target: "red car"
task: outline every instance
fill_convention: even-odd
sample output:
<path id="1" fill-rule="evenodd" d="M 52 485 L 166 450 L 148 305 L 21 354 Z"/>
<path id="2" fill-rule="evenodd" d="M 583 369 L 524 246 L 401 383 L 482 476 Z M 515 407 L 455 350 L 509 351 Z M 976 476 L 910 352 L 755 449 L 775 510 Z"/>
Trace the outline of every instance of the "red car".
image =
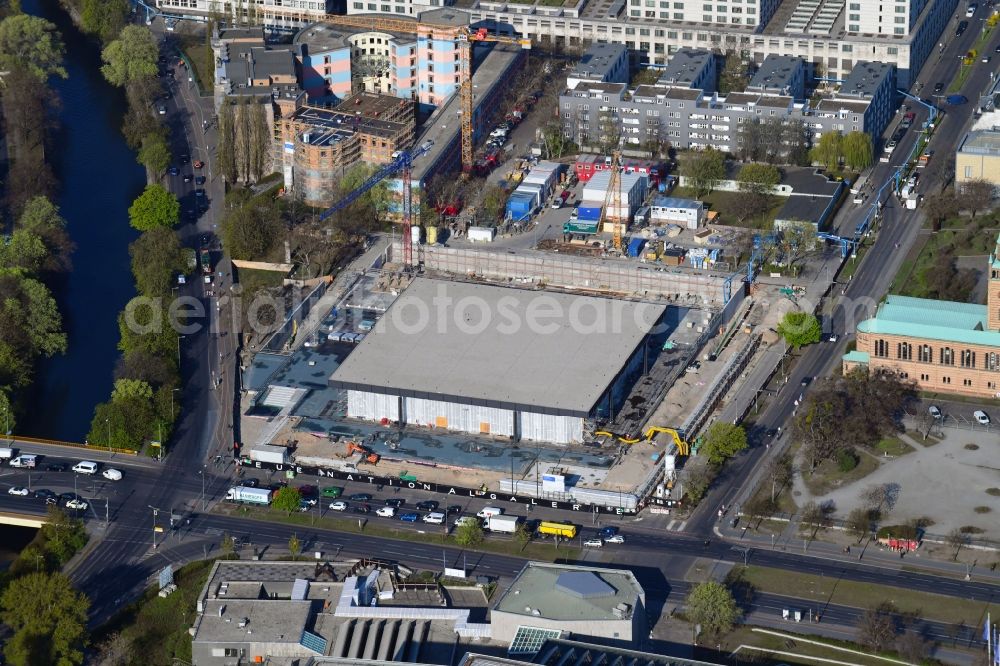
<path id="1" fill-rule="evenodd" d="M 203 162 L 199 160 L 195 160 L 193 163 L 194 168 L 199 169 L 203 168 L 204 164 Z"/>

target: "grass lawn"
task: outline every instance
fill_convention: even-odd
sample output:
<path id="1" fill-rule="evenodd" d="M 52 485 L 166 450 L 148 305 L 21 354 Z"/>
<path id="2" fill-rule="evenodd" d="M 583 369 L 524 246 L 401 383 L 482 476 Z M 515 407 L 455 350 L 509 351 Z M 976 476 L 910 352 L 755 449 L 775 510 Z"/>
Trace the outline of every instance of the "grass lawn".
<path id="1" fill-rule="evenodd" d="M 975 255 L 988 256 L 993 250 L 996 240 L 996 229 L 1000 216 L 995 212 L 988 214 L 980 214 L 974 220 L 966 217 L 952 219 L 944 222 L 940 231 L 927 234 L 921 234 L 897 274 L 890 291 L 904 295 L 918 297 L 934 297 L 929 283 L 933 278 L 933 267 L 938 254 L 943 251 L 950 251 L 954 256 Z"/>
<path id="2" fill-rule="evenodd" d="M 313 512 L 294 512 L 290 515 L 280 511 L 227 504 L 221 504 L 215 509 L 216 513 L 292 525 L 301 525 L 305 528 L 319 528 L 344 532 L 361 533 L 372 536 L 456 547 L 460 547 L 451 536 L 437 530 L 433 533 L 391 528 L 382 522 L 361 518 L 362 526 L 357 518 L 323 516 L 315 519 Z M 486 539 L 479 546 L 469 549 L 544 561 L 553 561 L 559 558 L 573 559 L 581 556 L 580 546 L 562 544 L 557 547 L 554 542 L 546 540 L 536 540 L 523 547 L 513 540 Z"/>
<path id="3" fill-rule="evenodd" d="M 924 593 L 893 587 L 765 567 L 750 566 L 742 570 L 743 578 L 760 591 L 787 595 L 793 589 L 795 596 L 813 605 L 819 612 L 826 603 L 864 609 L 889 600 L 903 612 L 912 612 L 926 619 L 955 624 L 977 625 L 988 610 L 995 614 L 1000 612 L 1000 607 L 937 594 Z"/>
<path id="4" fill-rule="evenodd" d="M 947 89 L 947 93 L 958 93 L 964 85 L 972 71 L 973 65 L 968 65 L 962 64 L 957 74 Z"/>
<path id="5" fill-rule="evenodd" d="M 919 433 L 915 431 L 907 431 L 907 434 L 915 441 L 919 444 L 925 447 L 933 446 L 943 441 L 932 435 L 928 435 L 924 437 L 923 433 Z"/>
<path id="6" fill-rule="evenodd" d="M 214 88 L 214 57 L 211 49 L 206 43 L 203 35 L 193 35 L 181 34 L 178 39 L 181 50 L 194 69 L 197 81 L 201 94 L 211 94 Z"/>
<path id="7" fill-rule="evenodd" d="M 904 455 L 913 451 L 913 448 L 897 437 L 889 437 L 883 439 L 876 445 L 876 449 L 883 454 L 894 457 Z"/>
<path id="8" fill-rule="evenodd" d="M 769 230 L 773 227 L 774 220 L 778 212 L 787 199 L 775 195 L 772 206 L 763 214 L 751 219 L 740 222 L 733 211 L 737 209 L 736 202 L 743 196 L 738 192 L 715 191 L 701 197 L 695 196 L 695 190 L 691 188 L 678 186 L 671 192 L 671 196 L 704 201 L 707 209 L 715 211 L 719 214 L 718 223 L 726 225 Z"/>
<path id="9" fill-rule="evenodd" d="M 854 469 L 846 473 L 840 471 L 835 461 L 828 460 L 820 463 L 812 474 L 803 475 L 803 480 L 813 495 L 822 495 L 845 484 L 851 483 L 865 477 L 878 468 L 879 464 L 876 458 L 871 454 L 859 448 L 857 451 L 858 463 Z"/>
<path id="10" fill-rule="evenodd" d="M 154 664 L 171 664 L 179 660 L 183 663 L 191 663 L 191 639 L 188 630 L 196 616 L 196 600 L 216 560 L 212 559 L 194 562 L 174 571 L 174 581 L 179 589 L 165 599 L 158 596 L 158 586 L 147 590 L 139 600 L 124 609 L 93 637 L 93 643 L 100 643 L 113 633 L 120 633 L 122 638 L 131 644 L 133 654 L 144 656 L 143 663 Z"/>
<path id="11" fill-rule="evenodd" d="M 845 282 L 853 276 L 868 250 L 869 245 L 865 241 L 857 250 L 857 257 L 848 257 L 837 277 L 838 282 Z"/>
<path id="12" fill-rule="evenodd" d="M 824 637 L 794 634 L 786 637 L 755 631 L 752 627 L 742 626 L 726 635 L 723 646 L 728 653 L 742 646 L 762 648 L 762 650 L 740 649 L 737 655 L 739 663 L 813 665 L 825 663 L 819 660 L 826 659 L 841 662 L 848 662 L 862 666 L 885 666 L 887 662 L 874 658 L 870 658 L 835 648 L 836 642 Z M 802 642 L 800 638 L 827 644 L 829 647 Z M 854 650 L 862 649 L 856 645 L 841 642 L 844 647 Z M 785 654 L 768 657 L 768 653 L 781 652 Z"/>

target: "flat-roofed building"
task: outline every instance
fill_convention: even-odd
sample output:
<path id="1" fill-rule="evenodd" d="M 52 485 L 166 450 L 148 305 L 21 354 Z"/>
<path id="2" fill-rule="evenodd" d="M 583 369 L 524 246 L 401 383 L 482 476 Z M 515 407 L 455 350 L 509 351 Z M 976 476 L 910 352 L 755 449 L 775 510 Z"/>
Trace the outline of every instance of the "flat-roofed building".
<path id="1" fill-rule="evenodd" d="M 993 184 L 996 188 L 1000 188 L 1000 126 L 988 129 L 976 129 L 966 134 L 961 141 L 955 156 L 955 180 L 959 187 L 963 183 L 975 180 L 984 180 Z"/>
<path id="2" fill-rule="evenodd" d="M 592 83 L 604 82 L 613 83 L 627 83 L 629 79 L 629 67 L 628 50 L 623 44 L 596 42 L 588 47 L 567 77 L 574 84 L 585 81 Z"/>
<path id="3" fill-rule="evenodd" d="M 566 443 L 583 442 L 585 420 L 615 414 L 656 350 L 665 306 L 551 292 L 536 292 L 489 285 L 418 278 L 393 304 L 374 329 L 334 372 L 328 384 L 347 391 L 347 417 L 373 421 L 415 425 L 511 438 Z M 548 313 L 539 321 L 539 307 Z"/>

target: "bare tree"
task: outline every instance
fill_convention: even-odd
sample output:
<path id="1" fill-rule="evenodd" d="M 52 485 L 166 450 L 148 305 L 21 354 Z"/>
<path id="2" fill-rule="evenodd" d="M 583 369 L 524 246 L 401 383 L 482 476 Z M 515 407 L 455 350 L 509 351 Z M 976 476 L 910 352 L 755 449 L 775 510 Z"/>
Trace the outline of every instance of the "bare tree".
<path id="1" fill-rule="evenodd" d="M 856 538 L 859 544 L 870 531 L 871 525 L 871 520 L 869 510 L 862 507 L 857 507 L 850 512 L 845 520 L 845 527 L 848 532 Z"/>
<path id="2" fill-rule="evenodd" d="M 254 182 L 259 181 L 270 167 L 270 151 L 272 144 L 272 138 L 269 128 L 266 109 L 264 103 L 254 102 L 251 107 L 249 130 L 250 135 L 249 142 L 249 170 Z"/>
<path id="3" fill-rule="evenodd" d="M 953 556 L 953 561 L 957 561 L 957 558 L 963 546 L 966 546 L 969 542 L 969 536 L 959 528 L 955 528 L 946 536 L 946 543 L 951 547 L 955 548 L 955 552 Z"/>
<path id="4" fill-rule="evenodd" d="M 889 602 L 883 602 L 877 606 L 866 610 L 858 621 L 858 639 L 860 643 L 877 653 L 891 644 L 896 634 L 896 625 L 894 617 L 896 610 L 895 606 Z"/>
<path id="5" fill-rule="evenodd" d="M 121 632 L 115 632 L 99 645 L 97 647 L 98 651 L 95 662 L 98 666 L 125 666 L 133 661 L 135 654 L 134 646 L 132 641 L 123 636 Z"/>
<path id="6" fill-rule="evenodd" d="M 911 627 L 896 639 L 896 649 L 903 658 L 912 663 L 923 663 L 930 655 L 932 643 L 924 638 L 914 627 Z"/>
<path id="7" fill-rule="evenodd" d="M 769 464 L 767 474 L 771 481 L 771 502 L 775 504 L 777 496 L 783 488 L 791 482 L 794 476 L 794 468 L 792 456 L 786 452 L 772 460 Z"/>
<path id="8" fill-rule="evenodd" d="M 814 502 L 809 502 L 802 509 L 800 521 L 802 525 L 808 525 L 811 529 L 810 540 L 815 539 L 819 531 L 827 529 L 830 525 L 830 513 L 825 507 L 821 506 Z"/>
<path id="9" fill-rule="evenodd" d="M 962 195 L 960 203 L 963 208 L 969 210 L 973 219 L 974 219 L 977 213 L 989 207 L 992 201 L 994 194 L 994 185 L 986 180 L 980 179 L 976 179 L 961 183 Z"/>
<path id="10" fill-rule="evenodd" d="M 218 133 L 218 138 L 216 150 L 216 155 L 221 174 L 231 184 L 235 184 L 239 176 L 236 155 L 236 116 L 234 104 L 228 100 L 223 102 L 219 110 Z"/>
<path id="11" fill-rule="evenodd" d="M 924 199 L 923 204 L 924 213 L 932 221 L 932 229 L 936 231 L 940 230 L 942 221 L 956 214 L 959 204 L 953 191 L 947 190 L 942 192 L 930 195 Z"/>
<path id="12" fill-rule="evenodd" d="M 241 97 L 237 106 L 236 121 L 236 148 L 237 171 L 245 183 L 251 183 L 252 127 L 252 106 L 253 102 L 246 97 Z"/>

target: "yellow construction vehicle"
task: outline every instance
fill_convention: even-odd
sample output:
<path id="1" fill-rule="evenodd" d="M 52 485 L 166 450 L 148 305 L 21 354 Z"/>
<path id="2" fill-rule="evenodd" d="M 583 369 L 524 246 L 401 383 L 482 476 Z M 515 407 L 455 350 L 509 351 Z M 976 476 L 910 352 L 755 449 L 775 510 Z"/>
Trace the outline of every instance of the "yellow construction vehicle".
<path id="1" fill-rule="evenodd" d="M 677 448 L 680 455 L 686 456 L 690 455 L 690 445 L 681 438 L 676 429 L 654 426 L 647 429 L 645 436 L 646 441 L 652 441 L 657 434 L 661 433 L 669 435 Z"/>

